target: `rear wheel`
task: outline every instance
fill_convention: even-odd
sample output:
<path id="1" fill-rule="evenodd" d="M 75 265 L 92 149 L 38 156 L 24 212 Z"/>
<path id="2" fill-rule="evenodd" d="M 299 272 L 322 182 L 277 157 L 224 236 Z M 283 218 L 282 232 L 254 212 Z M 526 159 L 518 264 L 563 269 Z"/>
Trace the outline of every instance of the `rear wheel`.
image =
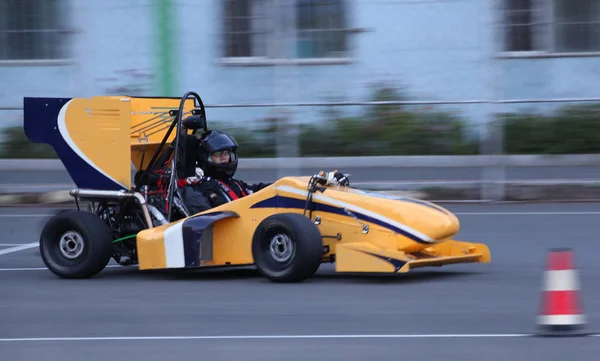
<path id="1" fill-rule="evenodd" d="M 283 213 L 268 217 L 259 224 L 253 237 L 252 251 L 255 264 L 264 276 L 273 281 L 280 282 L 300 282 L 313 275 L 318 269 L 321 263 L 323 252 L 323 245 L 321 235 L 318 229 L 311 220 L 301 214 L 289 213 Z"/>
<path id="2" fill-rule="evenodd" d="M 91 212 L 73 210 L 57 214 L 49 220 L 42 231 L 40 239 L 40 250 L 42 259 L 45 264 L 53 273 L 62 278 L 89 278 L 103 270 L 109 262 L 113 252 L 112 235 L 109 226 Z"/>

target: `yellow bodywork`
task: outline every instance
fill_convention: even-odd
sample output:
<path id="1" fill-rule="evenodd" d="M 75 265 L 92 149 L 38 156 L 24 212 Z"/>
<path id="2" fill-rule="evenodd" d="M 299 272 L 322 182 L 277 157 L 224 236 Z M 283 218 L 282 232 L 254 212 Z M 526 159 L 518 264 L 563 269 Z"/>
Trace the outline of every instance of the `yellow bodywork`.
<path id="1" fill-rule="evenodd" d="M 394 199 L 350 188 L 329 186 L 319 189 L 313 195 L 314 209 L 310 215 L 321 235 L 324 248 L 322 262 L 335 262 L 337 272 L 406 272 L 414 268 L 461 263 L 490 263 L 490 253 L 487 245 L 453 240 L 460 228 L 459 220 L 447 210 L 431 203 L 409 198 Z M 25 130 L 28 137 L 34 141 L 52 144 L 79 189 L 98 190 L 129 190 L 133 187 L 131 163 L 139 170 L 145 169 L 173 121 L 173 115 L 168 111 L 179 109 L 181 98 L 152 98 L 117 96 L 100 96 L 88 98 L 25 98 Z M 257 226 L 267 217 L 277 213 L 303 213 L 308 193 L 309 177 L 287 177 L 258 192 L 232 202 L 185 219 L 139 232 L 136 237 L 139 266 L 141 270 L 156 269 L 253 264 L 252 241 Z M 184 114 L 188 114 L 195 106 L 193 98 L 185 101 Z M 174 140 L 177 129 L 173 130 L 167 142 Z"/>
<path id="2" fill-rule="evenodd" d="M 79 188 L 98 189 L 130 189 L 133 185 L 131 177 L 132 163 L 138 169 L 145 169 L 173 121 L 175 115 L 170 115 L 169 110 L 178 110 L 181 98 L 152 98 L 117 96 L 94 96 L 87 98 L 68 98 L 64 99 L 46 98 L 28 98 L 25 103 L 26 112 L 25 123 L 25 131 L 30 139 L 52 145 Z M 183 113 L 186 117 L 194 107 L 194 98 L 186 100 Z M 55 115 L 45 109 L 45 105 L 59 101 Z M 167 141 L 167 144 L 175 139 L 177 129 L 173 129 Z"/>
<path id="3" fill-rule="evenodd" d="M 335 262 L 337 272 L 406 272 L 413 268 L 462 263 L 490 263 L 490 250 L 483 244 L 462 242 L 452 239 L 459 231 L 459 221 L 453 214 L 437 205 L 409 198 L 388 199 L 347 187 L 328 187 L 323 191 L 317 191 L 312 197 L 316 207 L 312 215 L 322 236 L 324 249 L 323 262 Z M 276 213 L 303 213 L 307 194 L 308 177 L 285 177 L 259 192 L 198 214 L 211 214 L 224 211 L 234 212 L 237 216 L 220 219 L 211 224 L 200 240 L 201 258 L 200 267 L 252 264 L 252 239 L 256 228 L 263 219 Z M 137 243 L 139 266 L 142 270 L 184 267 L 167 254 L 182 247 L 181 224 L 185 219 L 169 224 L 142 231 L 137 235 Z M 369 229 L 364 232 L 365 224 Z"/>

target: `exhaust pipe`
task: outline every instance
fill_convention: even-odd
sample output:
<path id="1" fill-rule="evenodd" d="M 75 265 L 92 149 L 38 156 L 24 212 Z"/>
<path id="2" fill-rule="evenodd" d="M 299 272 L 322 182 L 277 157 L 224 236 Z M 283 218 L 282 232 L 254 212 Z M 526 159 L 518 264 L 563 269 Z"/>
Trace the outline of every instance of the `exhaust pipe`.
<path id="1" fill-rule="evenodd" d="M 153 223 L 149 212 L 147 203 L 145 197 L 141 193 L 137 192 L 133 192 L 122 190 L 115 191 L 103 190 L 75 189 L 74 189 L 69 192 L 69 194 L 74 197 L 88 198 L 98 198 L 115 199 L 119 200 L 126 199 L 135 198 L 142 209 L 145 220 L 148 224 L 148 228 L 153 228 Z"/>

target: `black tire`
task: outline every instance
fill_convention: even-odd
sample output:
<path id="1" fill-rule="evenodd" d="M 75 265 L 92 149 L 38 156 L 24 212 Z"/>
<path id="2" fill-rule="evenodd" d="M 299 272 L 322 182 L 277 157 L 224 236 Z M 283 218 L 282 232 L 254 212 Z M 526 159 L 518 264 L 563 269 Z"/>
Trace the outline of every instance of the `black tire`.
<path id="1" fill-rule="evenodd" d="M 40 251 L 43 262 L 52 272 L 61 278 L 89 278 L 101 272 L 106 266 L 112 257 L 113 249 L 111 231 L 107 224 L 91 212 L 72 210 L 55 215 L 48 221 L 42 231 L 40 239 Z M 74 258 L 69 258 L 62 253 L 60 249 L 61 240 L 68 232 L 81 238 L 80 251 L 74 245 L 78 242 L 67 241 L 71 248 L 75 248 Z"/>
<path id="2" fill-rule="evenodd" d="M 252 252 L 255 264 L 265 277 L 276 282 L 301 282 L 312 276 L 318 269 L 322 261 L 323 249 L 322 237 L 316 225 L 308 218 L 301 214 L 289 213 L 283 213 L 270 216 L 263 220 L 258 226 L 253 237 L 252 246 Z M 287 259 L 277 259 L 276 254 L 271 252 L 271 242 L 278 235 L 283 236 L 278 240 L 291 241 L 292 246 L 291 253 Z"/>
<path id="3" fill-rule="evenodd" d="M 37 228 L 40 232 L 41 233 L 44 228 L 45 227 L 47 222 L 55 216 L 61 213 L 67 212 L 73 210 L 71 209 L 57 209 L 53 210 L 52 215 L 50 215 L 41 220 Z M 36 254 L 41 257 L 41 242 L 36 249 Z"/>

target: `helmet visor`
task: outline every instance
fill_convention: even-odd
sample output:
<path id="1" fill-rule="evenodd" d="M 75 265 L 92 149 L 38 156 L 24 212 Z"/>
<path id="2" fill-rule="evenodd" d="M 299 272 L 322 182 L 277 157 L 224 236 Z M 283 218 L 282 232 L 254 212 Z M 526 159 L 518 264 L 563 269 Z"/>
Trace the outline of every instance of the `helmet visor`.
<path id="1" fill-rule="evenodd" d="M 221 164 L 229 163 L 233 162 L 237 160 L 236 153 L 233 151 L 229 150 L 225 149 L 227 150 L 221 150 L 210 153 L 208 161 L 212 163 Z"/>
<path id="2" fill-rule="evenodd" d="M 233 139 L 227 135 L 223 134 L 219 134 L 210 137 L 205 140 L 205 147 L 209 154 L 219 151 L 228 150 L 235 150 L 238 146 L 237 142 Z"/>

